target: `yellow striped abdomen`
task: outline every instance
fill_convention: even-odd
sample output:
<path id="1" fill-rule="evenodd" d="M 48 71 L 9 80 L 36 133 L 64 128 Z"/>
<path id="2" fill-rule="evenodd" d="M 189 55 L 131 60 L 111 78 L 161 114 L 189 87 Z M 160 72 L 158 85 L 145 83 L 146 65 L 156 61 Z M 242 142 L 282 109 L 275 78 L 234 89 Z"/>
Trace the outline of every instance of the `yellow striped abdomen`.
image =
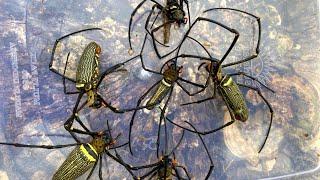
<path id="1" fill-rule="evenodd" d="M 238 120 L 245 122 L 248 118 L 249 112 L 245 101 L 243 95 L 240 90 L 237 84 L 233 81 L 231 77 L 227 76 L 225 76 L 218 87 L 218 90 L 228 107 L 233 119 Z"/>
<path id="2" fill-rule="evenodd" d="M 53 177 L 53 180 L 73 180 L 84 174 L 84 173 L 90 169 L 91 169 L 94 164 L 98 159 L 98 155 L 94 148 L 89 144 L 83 144 L 79 146 L 78 146 L 69 154 L 67 158 L 59 168 L 56 172 Z"/>
<path id="3" fill-rule="evenodd" d="M 162 80 L 159 84 L 154 94 L 153 95 L 148 101 L 146 105 L 148 106 L 152 104 L 158 103 L 161 102 L 168 93 L 172 85 L 168 83 L 163 79 Z M 151 110 L 152 108 L 153 110 L 154 106 L 150 106 L 151 107 L 147 107 L 147 109 Z"/>
<path id="4" fill-rule="evenodd" d="M 96 80 L 99 74 L 99 54 L 101 50 L 100 46 L 96 43 L 92 42 L 87 45 L 82 54 L 77 68 L 76 77 L 76 87 L 79 89 L 84 88 L 86 84 Z"/>

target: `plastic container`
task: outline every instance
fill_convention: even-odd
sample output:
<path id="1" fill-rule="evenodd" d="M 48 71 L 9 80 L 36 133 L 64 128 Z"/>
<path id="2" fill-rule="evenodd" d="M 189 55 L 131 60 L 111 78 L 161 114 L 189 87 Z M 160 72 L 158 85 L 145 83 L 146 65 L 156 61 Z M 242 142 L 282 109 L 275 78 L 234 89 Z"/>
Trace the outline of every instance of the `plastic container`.
<path id="1" fill-rule="evenodd" d="M 247 78 L 235 77 L 236 82 L 258 87 L 272 106 L 274 113 L 272 128 L 265 147 L 259 155 L 259 147 L 264 139 L 270 119 L 269 109 L 254 91 L 242 90 L 250 111 L 249 119 L 245 123 L 237 122 L 221 131 L 204 137 L 215 166 L 210 179 L 319 179 L 319 158 L 320 154 L 319 129 L 319 55 L 319 2 L 315 0 L 301 1 L 269 1 L 265 0 L 243 1 L 211 1 L 190 1 L 191 22 L 199 16 L 211 18 L 223 23 L 239 31 L 240 35 L 239 41 L 225 62 L 232 62 L 254 53 L 257 40 L 257 26 L 254 20 L 240 14 L 227 12 L 201 13 L 203 10 L 215 7 L 233 7 L 250 12 L 261 18 L 262 32 L 259 56 L 253 60 L 227 69 L 225 73 L 244 71 L 255 77 L 277 92 L 273 94 Z M 129 58 L 127 34 L 130 14 L 140 1 L 5 1 L 0 1 L 0 32 L 1 36 L 0 87 L 1 92 L 0 141 L 33 144 L 63 144 L 75 142 L 62 125 L 70 115 L 76 99 L 76 95 L 64 95 L 63 90 L 62 78 L 50 71 L 48 67 L 53 45 L 56 39 L 68 33 L 89 27 L 101 27 L 105 31 L 94 31 L 80 34 L 65 40 L 58 48 L 54 67 L 63 73 L 67 52 L 71 53 L 67 71 L 67 76 L 74 77 L 77 59 L 88 42 L 95 41 L 102 46 L 102 70 Z M 0 179 L 49 179 L 73 148 L 55 150 L 33 149 L 0 146 Z M 225 104 L 219 94 L 215 100 L 200 104 L 180 107 L 180 104 L 213 95 L 210 89 L 195 97 L 189 97 L 177 85 L 170 100 L 166 116 L 186 127 L 185 121 L 189 121 L 202 131 L 216 128 L 229 121 L 230 117 Z M 128 74 L 112 74 L 101 87 L 101 92 L 108 101 L 119 107 L 134 107 L 141 95 L 162 77 L 145 71 L 141 67 L 141 62 L 138 58 L 123 67 L 128 70 Z M 125 161 L 132 164 L 148 164 L 156 161 L 155 145 L 160 112 L 157 108 L 151 111 L 139 111 L 133 127 L 133 143 L 135 158 L 130 155 L 127 147 L 119 150 Z M 186 132 L 184 139 L 176 152 L 177 161 L 186 167 L 194 179 L 203 179 L 210 165 L 206 154 L 197 136 Z M 106 109 L 93 110 L 86 107 L 80 114 L 81 120 L 94 131 L 106 129 L 106 120 L 108 119 L 115 135 L 121 133 L 119 143 L 127 142 L 129 122 L 133 113 L 115 114 Z M 230 43 L 231 34 L 216 26 L 199 21 L 191 33 L 219 59 Z M 144 23 L 153 3 L 147 2 L 138 12 L 134 22 L 133 33 L 133 42 L 135 53 L 139 53 L 145 32 Z M 104 158 L 103 167 L 103 175 L 105 179 L 131 179 L 127 171 L 121 166 L 109 158 Z M 181 76 L 194 81 L 204 82 L 205 76 L 203 72 L 196 70 L 201 61 L 178 61 L 183 67 Z M 143 52 L 144 61 L 147 67 L 158 71 L 167 59 L 159 60 L 154 53 L 151 41 L 147 40 L 146 48 Z M 176 30 L 172 27 L 170 43 L 171 47 L 175 47 L 189 26 L 185 25 Z M 172 148 L 181 136 L 182 130 L 168 124 L 169 138 L 169 148 Z M 182 48 L 181 53 L 202 53 L 202 49 L 188 41 Z M 68 81 L 67 87 L 74 90 L 74 85 Z M 98 179 L 98 167 L 94 174 L 93 179 Z M 192 86 L 184 85 L 192 91 L 196 89 Z M 169 48 L 161 48 L 161 52 L 165 52 Z M 155 25 L 161 25 L 161 20 Z M 83 141 L 89 140 L 83 136 Z"/>

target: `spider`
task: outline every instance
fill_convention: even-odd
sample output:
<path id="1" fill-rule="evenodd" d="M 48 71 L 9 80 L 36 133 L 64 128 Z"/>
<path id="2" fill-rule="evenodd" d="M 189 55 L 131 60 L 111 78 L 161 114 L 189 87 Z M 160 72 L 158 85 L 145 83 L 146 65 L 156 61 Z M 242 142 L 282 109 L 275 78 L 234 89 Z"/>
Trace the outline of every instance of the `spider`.
<path id="1" fill-rule="evenodd" d="M 183 87 L 179 81 L 186 82 L 198 87 L 203 87 L 203 86 L 190 82 L 178 76 L 181 72 L 183 67 L 182 66 L 178 67 L 177 66 L 174 60 L 175 58 L 182 57 L 188 57 L 183 54 L 176 57 L 169 59 L 161 68 L 160 72 L 152 71 L 152 72 L 161 76 L 162 76 L 162 79 L 158 81 L 149 88 L 139 99 L 137 103 L 137 107 L 139 107 L 141 102 L 142 102 L 149 93 L 156 87 L 155 91 L 152 96 L 147 102 L 147 103 L 144 107 L 145 107 L 150 110 L 154 108 L 154 107 L 162 102 L 165 98 L 166 97 L 168 97 L 166 101 L 163 109 L 160 116 L 160 120 L 158 130 L 157 148 L 158 146 L 159 148 L 159 140 L 161 123 L 163 119 L 166 109 L 172 94 L 173 89 L 175 84 L 176 84 L 183 89 L 182 90 L 188 94 L 191 94 L 188 90 Z M 132 117 L 130 122 L 129 135 L 129 140 L 131 139 L 131 134 L 132 128 L 137 110 L 135 110 Z M 129 145 L 131 154 L 133 154 L 130 141 L 129 141 Z"/>
<path id="2" fill-rule="evenodd" d="M 181 180 L 187 179 L 191 180 L 191 177 L 187 170 L 185 166 L 179 164 L 177 160 L 174 152 L 178 147 L 181 143 L 184 136 L 185 130 L 183 130 L 181 137 L 176 146 L 172 149 L 170 153 L 167 153 L 167 147 L 166 145 L 165 151 L 159 158 L 158 154 L 157 154 L 159 161 L 148 165 L 139 166 L 131 167 L 132 170 L 137 170 L 141 169 L 152 168 L 152 169 L 143 175 L 139 177 L 137 177 L 133 175 L 134 179 L 143 179 L 147 178 L 150 179 L 154 178 L 163 180 L 170 179 L 174 176 Z M 210 164 L 209 170 L 205 178 L 207 180 L 210 176 L 213 169 L 214 168 L 213 161 L 206 145 L 200 134 L 198 132 L 198 137 L 199 137 L 202 143 L 209 158 Z M 179 168 L 181 168 L 184 172 L 186 174 L 187 178 L 183 178 L 179 172 Z M 196 128 L 191 124 L 189 124 L 194 131 L 197 132 Z M 167 138 L 164 140 L 167 141 Z"/>
<path id="3" fill-rule="evenodd" d="M 53 49 L 51 57 L 51 61 L 49 65 L 49 69 L 53 72 L 63 77 L 64 93 L 68 95 L 71 94 L 79 94 L 71 116 L 64 124 L 66 130 L 69 131 L 72 136 L 74 136 L 74 132 L 78 133 L 87 134 L 88 130 L 79 119 L 77 115 L 80 110 L 86 105 L 92 108 L 97 109 L 103 106 L 108 108 L 114 112 L 118 113 L 122 113 L 139 109 L 146 108 L 144 107 L 137 107 L 129 109 L 120 109 L 113 107 L 110 103 L 106 102 L 103 98 L 98 92 L 99 87 L 105 77 L 110 74 L 116 72 L 123 71 L 127 71 L 124 69 L 120 69 L 123 65 L 135 59 L 140 56 L 134 57 L 121 63 L 119 63 L 111 67 L 100 73 L 100 61 L 101 47 L 95 42 L 90 42 L 85 48 L 82 54 L 77 67 L 76 75 L 76 79 L 73 79 L 65 75 L 66 70 L 69 58 L 70 52 L 68 54 L 63 74 L 53 68 L 53 64 L 55 51 L 59 42 L 64 39 L 72 35 L 80 33 L 86 31 L 99 30 L 103 30 L 100 28 L 88 28 L 68 34 L 56 40 Z M 68 92 L 65 84 L 67 79 L 74 83 L 78 91 L 74 92 Z M 78 121 L 81 126 L 86 130 L 86 132 L 75 128 L 71 128 L 74 120 Z M 79 107 L 80 102 L 84 94 L 87 94 L 87 100 Z"/>
<path id="4" fill-rule="evenodd" d="M 28 148 L 53 149 L 57 149 L 75 146 L 75 148 L 70 153 L 64 162 L 60 165 L 59 169 L 55 172 L 52 179 L 56 180 L 61 179 L 75 179 L 81 176 L 90 170 L 90 172 L 87 177 L 88 180 L 92 176 L 93 172 L 98 164 L 99 162 L 99 179 L 102 180 L 102 155 L 107 155 L 108 156 L 123 166 L 128 170 L 130 174 L 134 175 L 130 169 L 131 165 L 127 164 L 123 161 L 121 157 L 116 150 L 116 149 L 124 146 L 128 144 L 117 145 L 117 140 L 121 134 L 118 134 L 117 137 L 113 138 L 111 132 L 108 121 L 107 122 L 108 129 L 104 131 L 94 132 L 88 131 L 92 139 L 89 143 L 85 143 L 81 142 L 77 137 L 73 136 L 76 143 L 71 144 L 55 145 L 34 145 L 15 143 L 0 142 L 0 145 L 15 146 L 15 147 Z M 110 152 L 111 150 L 115 151 L 116 157 Z"/>
<path id="5" fill-rule="evenodd" d="M 243 96 L 238 86 L 247 88 L 255 91 L 261 97 L 268 107 L 271 115 L 270 118 L 270 122 L 265 139 L 259 150 L 259 154 L 261 152 L 268 138 L 272 123 L 273 117 L 273 110 L 270 104 L 262 94 L 260 89 L 250 86 L 243 84 L 237 83 L 232 80 L 232 76 L 239 76 L 239 75 L 247 77 L 257 82 L 270 91 L 274 93 L 274 91 L 265 85 L 255 78 L 249 75 L 244 72 L 239 72 L 228 74 L 223 73 L 223 68 L 238 64 L 254 59 L 258 55 L 259 51 L 260 37 L 261 32 L 260 27 L 261 27 L 259 18 L 249 13 L 240 10 L 228 8 L 212 8 L 203 12 L 207 12 L 220 9 L 241 12 L 239 13 L 244 13 L 255 18 L 257 20 L 259 27 L 259 37 L 256 49 L 256 53 L 250 56 L 236 62 L 222 65 L 222 64 L 236 43 L 239 36 L 239 33 L 234 29 L 228 27 L 216 21 L 206 18 L 198 17 L 191 26 L 185 35 L 178 49 L 177 54 L 186 38 L 194 39 L 188 35 L 191 30 L 197 22 L 201 21 L 205 21 L 216 24 L 222 27 L 235 34 L 235 36 L 232 43 L 220 61 L 211 56 L 204 46 L 201 46 L 207 53 L 209 57 L 203 57 L 194 55 L 192 58 L 196 58 L 207 61 L 199 65 L 198 70 L 204 65 L 206 65 L 205 69 L 206 69 L 209 75 L 206 82 L 205 87 L 199 91 L 191 94 L 192 96 L 201 92 L 207 88 L 209 84 L 210 80 L 212 80 L 214 84 L 213 95 L 212 97 L 200 100 L 195 102 L 191 102 L 182 104 L 183 105 L 187 105 L 196 103 L 200 103 L 216 98 L 216 89 L 223 99 L 227 106 L 231 116 L 232 120 L 224 125 L 218 128 L 208 131 L 203 132 L 199 131 L 200 134 L 203 135 L 209 134 L 217 131 L 232 124 L 237 120 L 244 122 L 248 119 L 249 114 L 248 109 Z M 170 122 L 188 131 L 195 132 L 195 131 L 185 128 L 175 123 L 171 119 L 165 118 Z"/>
<path id="6" fill-rule="evenodd" d="M 152 38 L 153 43 L 155 50 L 156 53 L 159 59 L 161 59 L 167 56 L 172 53 L 175 49 L 168 53 L 162 56 L 159 52 L 156 43 L 157 42 L 163 46 L 167 47 L 169 47 L 165 45 L 169 42 L 170 36 L 170 32 L 171 24 L 175 24 L 180 27 L 181 24 L 187 24 L 188 20 L 190 26 L 190 16 L 189 5 L 187 0 L 167 0 L 165 6 L 162 6 L 161 4 L 154 0 L 149 0 L 154 3 L 154 4 L 148 17 L 145 24 L 145 29 L 147 32 Z M 133 52 L 131 40 L 131 34 L 132 20 L 134 16 L 137 11 L 147 0 L 143 0 L 134 10 L 131 15 L 129 26 L 128 37 L 130 49 L 129 50 L 129 54 L 133 54 Z M 160 29 L 164 27 L 163 43 L 159 42 L 155 37 L 154 33 Z M 154 23 L 158 17 L 161 12 L 162 14 L 164 23 L 161 25 L 153 29 L 152 27 Z M 150 29 L 148 27 L 148 23 L 149 25 L 151 14 L 155 11 L 155 7 L 156 8 L 160 10 L 157 15 Z M 188 13 L 188 17 L 187 17 L 183 6 L 184 2 L 186 4 Z"/>

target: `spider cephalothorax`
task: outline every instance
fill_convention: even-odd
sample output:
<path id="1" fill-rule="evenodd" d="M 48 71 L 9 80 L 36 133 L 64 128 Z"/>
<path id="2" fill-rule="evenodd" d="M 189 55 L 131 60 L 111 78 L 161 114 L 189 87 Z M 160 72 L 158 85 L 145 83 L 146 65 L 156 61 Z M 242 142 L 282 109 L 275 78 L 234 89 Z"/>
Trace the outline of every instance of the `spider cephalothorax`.
<path id="1" fill-rule="evenodd" d="M 178 3 L 174 2 L 175 3 L 168 4 L 165 8 L 165 13 L 167 17 L 170 21 L 174 21 L 179 25 L 183 23 L 184 24 L 186 24 L 188 19 L 186 16 L 186 14 L 182 8 Z"/>
<path id="2" fill-rule="evenodd" d="M 167 154 L 166 156 L 164 156 L 160 158 L 162 163 L 159 170 L 158 171 L 158 176 L 159 178 L 164 180 L 165 179 L 172 179 L 172 174 L 174 166 L 178 165 L 177 164 L 177 161 L 175 159 L 171 159 Z"/>
<path id="3" fill-rule="evenodd" d="M 178 67 L 173 63 L 169 65 L 167 63 L 166 67 L 167 65 L 167 69 L 164 71 L 163 76 L 166 82 L 170 83 L 171 84 L 177 80 L 179 76 L 179 74 L 180 74 L 183 67 L 182 66 Z"/>
<path id="4" fill-rule="evenodd" d="M 171 54 L 175 50 L 172 50 L 164 55 L 160 54 L 157 46 L 159 44 L 164 47 L 169 47 L 167 44 L 169 43 L 171 34 L 171 25 L 175 25 L 175 28 L 179 28 L 181 24 L 186 24 L 189 22 L 190 26 L 190 15 L 189 4 L 187 0 L 166 0 L 165 6 L 155 0 L 151 0 L 154 4 L 150 10 L 151 10 L 145 23 L 145 28 L 146 32 L 144 42 L 141 49 L 140 54 L 142 53 L 146 40 L 148 34 L 152 37 L 152 42 L 154 46 L 155 51 L 159 59 L 161 59 Z M 129 25 L 128 38 L 130 47 L 128 52 L 131 56 L 134 53 L 131 40 L 131 31 L 133 23 L 133 19 L 139 8 L 141 8 L 147 0 L 143 0 L 138 5 L 133 11 L 130 18 Z M 159 30 L 163 31 L 163 42 L 161 42 L 155 33 L 159 31 Z M 157 20 L 160 14 L 163 22 L 161 25 L 154 27 L 154 25 Z M 152 18 L 152 14 L 157 12 L 155 17 L 156 18 Z M 186 8 L 183 7 L 186 6 Z"/>
<path id="5" fill-rule="evenodd" d="M 103 105 L 103 100 L 101 96 L 95 91 L 97 90 L 91 90 L 87 92 L 88 97 L 87 101 L 87 105 L 90 107 L 97 109 L 103 106 L 104 104 Z"/>
<path id="6" fill-rule="evenodd" d="M 215 62 L 204 62 L 199 65 L 198 70 L 204 65 L 205 65 L 205 68 L 208 73 L 210 73 L 210 74 L 214 81 L 221 81 L 223 77 L 222 70 L 221 64 L 220 66 L 219 63 Z"/>
<path id="7" fill-rule="evenodd" d="M 98 152 L 96 153 L 101 153 L 107 148 L 114 145 L 116 142 L 115 140 L 111 138 L 110 133 L 110 131 L 106 130 L 108 131 L 103 131 L 96 133 L 98 134 L 94 136 L 92 141 L 90 143 L 95 149 Z"/>

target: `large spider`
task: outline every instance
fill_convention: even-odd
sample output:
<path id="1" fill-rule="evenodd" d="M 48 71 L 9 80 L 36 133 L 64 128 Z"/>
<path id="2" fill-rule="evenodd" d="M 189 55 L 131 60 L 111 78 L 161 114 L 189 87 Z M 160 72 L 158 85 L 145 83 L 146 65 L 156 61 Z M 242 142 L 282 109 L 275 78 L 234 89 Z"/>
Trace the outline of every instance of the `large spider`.
<path id="1" fill-rule="evenodd" d="M 61 179 L 75 179 L 81 176 L 90 170 L 90 172 L 86 178 L 89 179 L 99 162 L 99 179 L 102 180 L 102 156 L 106 155 L 116 161 L 127 169 L 132 176 L 133 174 L 130 169 L 132 166 L 124 162 L 121 157 L 116 150 L 116 148 L 122 147 L 128 144 L 117 145 L 117 140 L 121 134 L 118 134 L 116 138 L 112 137 L 111 129 L 110 129 L 108 121 L 107 122 L 108 129 L 104 131 L 94 132 L 88 131 L 92 139 L 89 143 L 85 143 L 81 142 L 76 136 L 72 136 L 76 142 L 72 144 L 54 145 L 34 145 L 15 143 L 0 142 L 0 145 L 14 146 L 16 147 L 29 148 L 52 149 L 57 149 L 69 147 L 76 146 L 70 153 L 66 159 L 61 165 L 57 171 L 53 175 L 52 179 L 56 180 Z M 111 149 L 115 151 L 116 156 L 111 153 Z"/>
<path id="2" fill-rule="evenodd" d="M 213 23 L 218 25 L 222 27 L 235 34 L 234 40 L 224 55 L 221 60 L 217 60 L 210 55 L 204 46 L 201 46 L 208 54 L 209 57 L 193 56 L 193 58 L 198 58 L 206 61 L 199 66 L 198 70 L 204 65 L 206 65 L 206 69 L 209 74 L 204 88 L 199 91 L 191 94 L 193 95 L 197 94 L 201 92 L 207 87 L 211 79 L 215 85 L 213 90 L 214 94 L 212 97 L 204 99 L 195 102 L 185 103 L 181 105 L 186 105 L 196 103 L 200 103 L 209 100 L 214 99 L 216 95 L 216 88 L 218 92 L 222 97 L 227 106 L 231 116 L 232 120 L 226 124 L 218 128 L 208 131 L 203 132 L 197 131 L 202 135 L 210 134 L 217 131 L 232 124 L 237 120 L 244 122 L 248 119 L 248 109 L 243 96 L 239 88 L 239 86 L 247 88 L 256 91 L 263 100 L 267 105 L 270 111 L 271 116 L 270 118 L 270 122 L 265 140 L 259 150 L 259 154 L 264 146 L 268 137 L 271 127 L 273 116 L 273 112 L 272 108 L 270 104 L 261 93 L 260 89 L 243 84 L 237 83 L 232 80 L 231 76 L 239 76 L 237 75 L 245 76 L 257 82 L 267 89 L 274 93 L 274 91 L 269 88 L 258 80 L 252 76 L 248 75 L 244 72 L 239 72 L 228 74 L 223 73 L 222 69 L 226 67 L 245 62 L 251 60 L 257 56 L 259 52 L 260 35 L 261 33 L 260 27 L 261 27 L 259 18 L 249 13 L 240 10 L 227 8 L 212 8 L 203 12 L 208 12 L 213 10 L 217 10 L 221 9 L 235 11 L 243 13 L 253 17 L 257 20 L 259 27 L 259 37 L 256 49 L 256 54 L 250 56 L 236 62 L 222 65 L 222 64 L 236 43 L 239 36 L 239 33 L 235 30 L 228 27 L 220 23 L 210 19 L 201 17 L 197 18 L 185 35 L 183 40 L 180 45 L 177 52 L 178 54 L 182 44 L 186 38 L 194 38 L 188 36 L 191 30 L 197 22 L 201 21 L 205 21 Z M 195 131 L 185 128 L 175 123 L 171 120 L 167 118 L 168 121 L 188 131 L 195 132 Z"/>
<path id="3" fill-rule="evenodd" d="M 137 110 L 146 107 L 137 107 L 129 109 L 119 109 L 113 106 L 109 103 L 104 100 L 102 96 L 98 93 L 98 89 L 102 81 L 105 77 L 111 73 L 119 71 L 127 71 L 121 68 L 124 64 L 129 62 L 135 59 L 140 56 L 134 57 L 121 63 L 119 63 L 111 67 L 100 73 L 100 61 L 101 47 L 95 42 L 90 42 L 85 48 L 82 54 L 77 67 L 76 75 L 76 79 L 73 79 L 65 75 L 70 53 L 68 53 L 66 63 L 63 74 L 53 68 L 53 64 L 55 51 L 59 42 L 64 39 L 72 35 L 86 31 L 99 30 L 103 30 L 100 28 L 88 28 L 90 29 L 85 29 L 68 34 L 56 40 L 53 49 L 51 57 L 51 61 L 49 65 L 49 69 L 53 72 L 63 77 L 64 94 L 79 94 L 71 116 L 64 124 L 67 131 L 69 131 L 72 136 L 74 136 L 74 132 L 78 133 L 87 134 L 88 130 L 79 119 L 77 113 L 86 105 L 90 107 L 95 109 L 99 108 L 103 106 L 108 108 L 117 113 L 122 113 L 134 110 Z M 74 83 L 78 91 L 74 92 L 68 92 L 65 83 L 66 79 L 67 79 Z M 87 131 L 83 131 L 75 128 L 71 128 L 74 121 L 75 120 Z M 80 102 L 84 94 L 87 94 L 87 100 L 79 107 Z"/>
<path id="4" fill-rule="evenodd" d="M 184 136 L 184 129 L 181 136 L 181 137 L 176 146 L 172 149 L 170 153 L 167 152 L 167 147 L 166 145 L 165 151 L 159 158 L 158 154 L 157 154 L 159 161 L 156 162 L 151 164 L 140 166 L 131 167 L 132 170 L 137 170 L 141 169 L 152 168 L 151 170 L 147 172 L 143 175 L 139 177 L 134 176 L 133 174 L 134 179 L 139 179 L 137 180 L 148 178 L 148 179 L 152 179 L 154 178 L 164 180 L 168 179 L 172 179 L 173 176 L 180 180 L 191 180 L 191 177 L 187 170 L 185 166 L 179 164 L 177 160 L 174 152 L 178 147 L 181 143 Z M 208 156 L 210 163 L 209 171 L 208 172 L 205 178 L 207 180 L 210 176 L 214 166 L 213 163 L 211 156 L 205 143 L 200 134 L 198 132 L 198 137 L 199 137 Z M 187 177 L 188 178 L 183 178 L 180 173 L 178 168 L 182 169 Z M 189 124 L 195 133 L 196 132 L 197 132 L 196 128 L 191 124 Z M 167 138 L 165 138 L 165 141 L 167 141 Z"/>
<path id="5" fill-rule="evenodd" d="M 175 23 L 178 27 L 182 24 L 186 24 L 189 18 L 189 26 L 190 24 L 190 14 L 188 2 L 187 0 L 167 0 L 165 6 L 163 6 L 159 3 L 154 0 L 149 0 L 154 3 L 154 4 L 148 17 L 145 24 L 145 29 L 149 35 L 151 35 L 155 51 L 159 59 L 160 58 L 161 59 L 167 56 L 172 53 L 175 49 L 164 55 L 160 55 L 156 42 L 164 46 L 169 42 L 170 36 L 170 32 L 171 24 Z M 143 0 L 134 10 L 131 15 L 129 26 L 128 36 L 130 49 L 129 50 L 129 54 L 133 54 L 133 52 L 131 40 L 131 34 L 132 20 L 134 16 L 137 11 L 147 0 Z M 154 33 L 160 29 L 164 27 L 163 42 L 163 43 L 159 42 L 155 37 Z M 152 29 L 152 27 L 157 18 L 160 13 L 162 13 L 164 23 L 156 28 Z M 149 30 L 148 25 L 150 21 L 151 14 L 154 12 L 155 8 L 156 8 L 160 10 L 157 15 L 150 29 Z M 188 17 L 186 17 L 186 14 L 183 8 L 183 3 L 185 3 L 187 7 L 188 13 Z"/>
<path id="6" fill-rule="evenodd" d="M 150 110 L 154 108 L 155 106 L 159 104 L 164 100 L 166 96 L 168 96 L 160 116 L 160 120 L 158 130 L 157 148 L 159 145 L 160 129 L 162 120 L 163 120 L 166 109 L 171 97 L 174 86 L 176 84 L 182 88 L 182 90 L 188 94 L 192 94 L 189 91 L 182 86 L 180 81 L 185 82 L 198 87 L 204 87 L 202 86 L 191 82 L 179 77 L 179 75 L 183 67 L 177 67 L 177 66 L 174 60 L 177 58 L 182 57 L 189 57 L 189 55 L 185 55 L 183 54 L 176 57 L 172 58 L 167 61 L 161 68 L 160 72 L 152 71 L 150 70 L 151 72 L 162 76 L 162 79 L 158 81 L 149 88 L 139 99 L 137 103 L 137 107 L 139 107 L 141 102 L 142 102 L 149 93 L 156 87 L 155 91 L 150 99 L 148 100 L 146 105 L 140 107 L 145 107 Z M 132 152 L 130 140 L 131 138 L 131 132 L 135 117 L 137 110 L 135 110 L 132 117 L 130 122 L 129 137 L 129 145 L 131 154 L 133 154 Z M 165 135 L 167 134 L 166 132 Z"/>

